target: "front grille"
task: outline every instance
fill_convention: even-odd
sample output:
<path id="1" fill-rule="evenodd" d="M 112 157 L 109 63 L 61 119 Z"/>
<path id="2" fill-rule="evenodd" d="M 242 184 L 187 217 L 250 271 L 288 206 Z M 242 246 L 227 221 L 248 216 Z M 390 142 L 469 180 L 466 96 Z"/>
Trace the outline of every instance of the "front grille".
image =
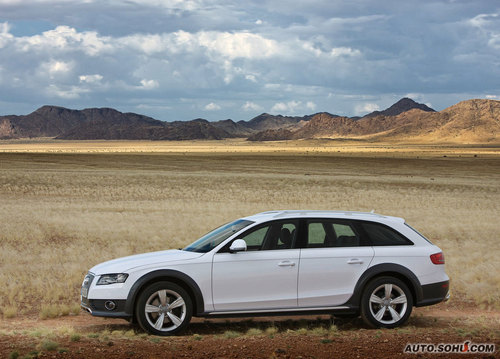
<path id="1" fill-rule="evenodd" d="M 82 301 L 88 297 L 88 291 L 92 282 L 95 276 L 90 273 L 88 273 L 85 277 L 82 283 L 81 292 L 81 297 Z"/>

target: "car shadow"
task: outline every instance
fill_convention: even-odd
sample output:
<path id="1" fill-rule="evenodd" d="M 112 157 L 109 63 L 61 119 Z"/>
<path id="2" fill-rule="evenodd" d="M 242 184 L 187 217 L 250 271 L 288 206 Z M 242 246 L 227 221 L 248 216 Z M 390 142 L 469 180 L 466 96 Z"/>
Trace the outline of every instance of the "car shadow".
<path id="1" fill-rule="evenodd" d="M 335 330 L 340 332 L 364 330 L 374 330 L 359 317 L 351 318 L 339 318 L 334 316 L 322 315 L 324 316 L 294 318 L 268 317 L 262 318 L 258 317 L 230 319 L 211 319 L 195 318 L 184 333 L 184 335 L 205 334 L 213 334 L 211 335 L 223 334 L 230 331 L 245 333 L 252 329 L 262 330 L 264 332 L 269 328 L 275 328 L 279 332 L 295 331 L 303 329 L 310 330 L 314 330 L 319 328 L 330 329 L 334 326 Z M 397 329 L 402 331 L 420 328 L 432 328 L 438 326 L 439 319 L 426 317 L 421 316 L 411 316 L 407 324 Z"/>
<path id="2" fill-rule="evenodd" d="M 223 334 L 229 331 L 236 332 L 245 333 L 252 329 L 260 330 L 264 332 L 270 328 L 278 332 L 295 331 L 301 329 L 312 329 L 321 327 L 327 329 L 331 327 L 334 322 L 329 316 L 321 316 L 319 317 L 284 318 L 282 317 L 259 317 L 218 319 L 195 319 L 188 328 L 185 333 L 186 335 L 201 334 Z"/>
<path id="3" fill-rule="evenodd" d="M 323 328 L 330 331 L 333 327 L 337 331 L 342 332 L 362 330 L 368 330 L 373 329 L 366 325 L 360 317 L 352 318 L 339 318 L 334 316 L 324 315 L 319 316 L 283 317 L 261 317 L 217 318 L 193 318 L 189 326 L 181 335 L 185 336 L 200 335 L 223 335 L 229 332 L 234 332 L 242 334 L 246 333 L 251 329 L 265 333 L 271 333 L 304 330 L 317 330 Z M 143 332 L 137 324 L 110 319 L 109 323 L 105 323 L 86 326 L 86 330 L 91 332 L 112 331 L 128 331 L 133 330 L 138 334 Z M 439 319 L 420 315 L 412 315 L 407 324 L 397 329 L 403 331 L 418 328 L 431 328 L 439 326 Z"/>

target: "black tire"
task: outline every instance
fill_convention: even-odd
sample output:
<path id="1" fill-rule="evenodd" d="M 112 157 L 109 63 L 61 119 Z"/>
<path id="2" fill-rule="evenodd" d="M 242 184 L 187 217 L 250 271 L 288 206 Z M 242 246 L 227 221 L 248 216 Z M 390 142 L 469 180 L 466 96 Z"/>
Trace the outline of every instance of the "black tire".
<path id="1" fill-rule="evenodd" d="M 164 281 L 154 283 L 145 288 L 140 294 L 136 303 L 135 313 L 137 321 L 141 328 L 153 335 L 166 336 L 178 334 L 184 330 L 189 324 L 192 315 L 193 307 L 191 298 L 185 289 L 178 285 L 171 282 Z"/>
<path id="2" fill-rule="evenodd" d="M 403 325 L 408 319 L 411 313 L 413 306 L 413 298 L 411 292 L 406 284 L 402 281 L 396 278 L 388 276 L 376 278 L 368 283 L 365 288 L 361 300 L 361 316 L 366 324 L 375 328 L 394 328 Z"/>

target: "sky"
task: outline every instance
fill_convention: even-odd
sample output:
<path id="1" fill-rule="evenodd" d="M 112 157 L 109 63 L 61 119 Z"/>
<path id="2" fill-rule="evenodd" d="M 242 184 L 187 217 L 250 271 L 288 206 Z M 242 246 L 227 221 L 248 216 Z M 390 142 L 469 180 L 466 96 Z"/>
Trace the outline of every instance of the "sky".
<path id="1" fill-rule="evenodd" d="M 339 115 L 357 116 L 388 107 L 403 97 L 410 97 L 439 111 L 460 101 L 475 98 L 500 99 L 500 0 L 307 0 L 249 0 L 239 1 L 217 0 L 0 0 L 0 115 L 29 113 L 46 104 L 78 109 L 93 107 L 111 107 L 123 112 L 135 112 L 166 121 L 204 118 L 211 121 L 229 119 L 248 120 L 262 113 L 300 116 L 324 111 Z"/>

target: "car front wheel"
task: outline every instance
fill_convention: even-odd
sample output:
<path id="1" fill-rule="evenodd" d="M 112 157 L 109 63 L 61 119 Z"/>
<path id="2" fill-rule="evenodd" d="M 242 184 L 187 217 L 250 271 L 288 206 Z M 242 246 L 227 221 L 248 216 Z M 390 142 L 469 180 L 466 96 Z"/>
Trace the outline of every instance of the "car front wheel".
<path id="1" fill-rule="evenodd" d="M 361 301 L 361 315 L 363 319 L 369 326 L 379 328 L 393 328 L 404 324 L 408 319 L 411 313 L 413 305 L 412 295 L 406 284 L 397 278 L 391 277 L 380 277 L 371 281 L 365 288 Z"/>
<path id="2" fill-rule="evenodd" d="M 161 281 L 150 285 L 143 290 L 138 299 L 136 307 L 136 317 L 139 324 L 144 330 L 152 334 L 164 336 L 177 334 L 186 328 L 192 316 L 192 302 L 190 297 L 186 291 L 181 287 L 174 283 Z"/>

